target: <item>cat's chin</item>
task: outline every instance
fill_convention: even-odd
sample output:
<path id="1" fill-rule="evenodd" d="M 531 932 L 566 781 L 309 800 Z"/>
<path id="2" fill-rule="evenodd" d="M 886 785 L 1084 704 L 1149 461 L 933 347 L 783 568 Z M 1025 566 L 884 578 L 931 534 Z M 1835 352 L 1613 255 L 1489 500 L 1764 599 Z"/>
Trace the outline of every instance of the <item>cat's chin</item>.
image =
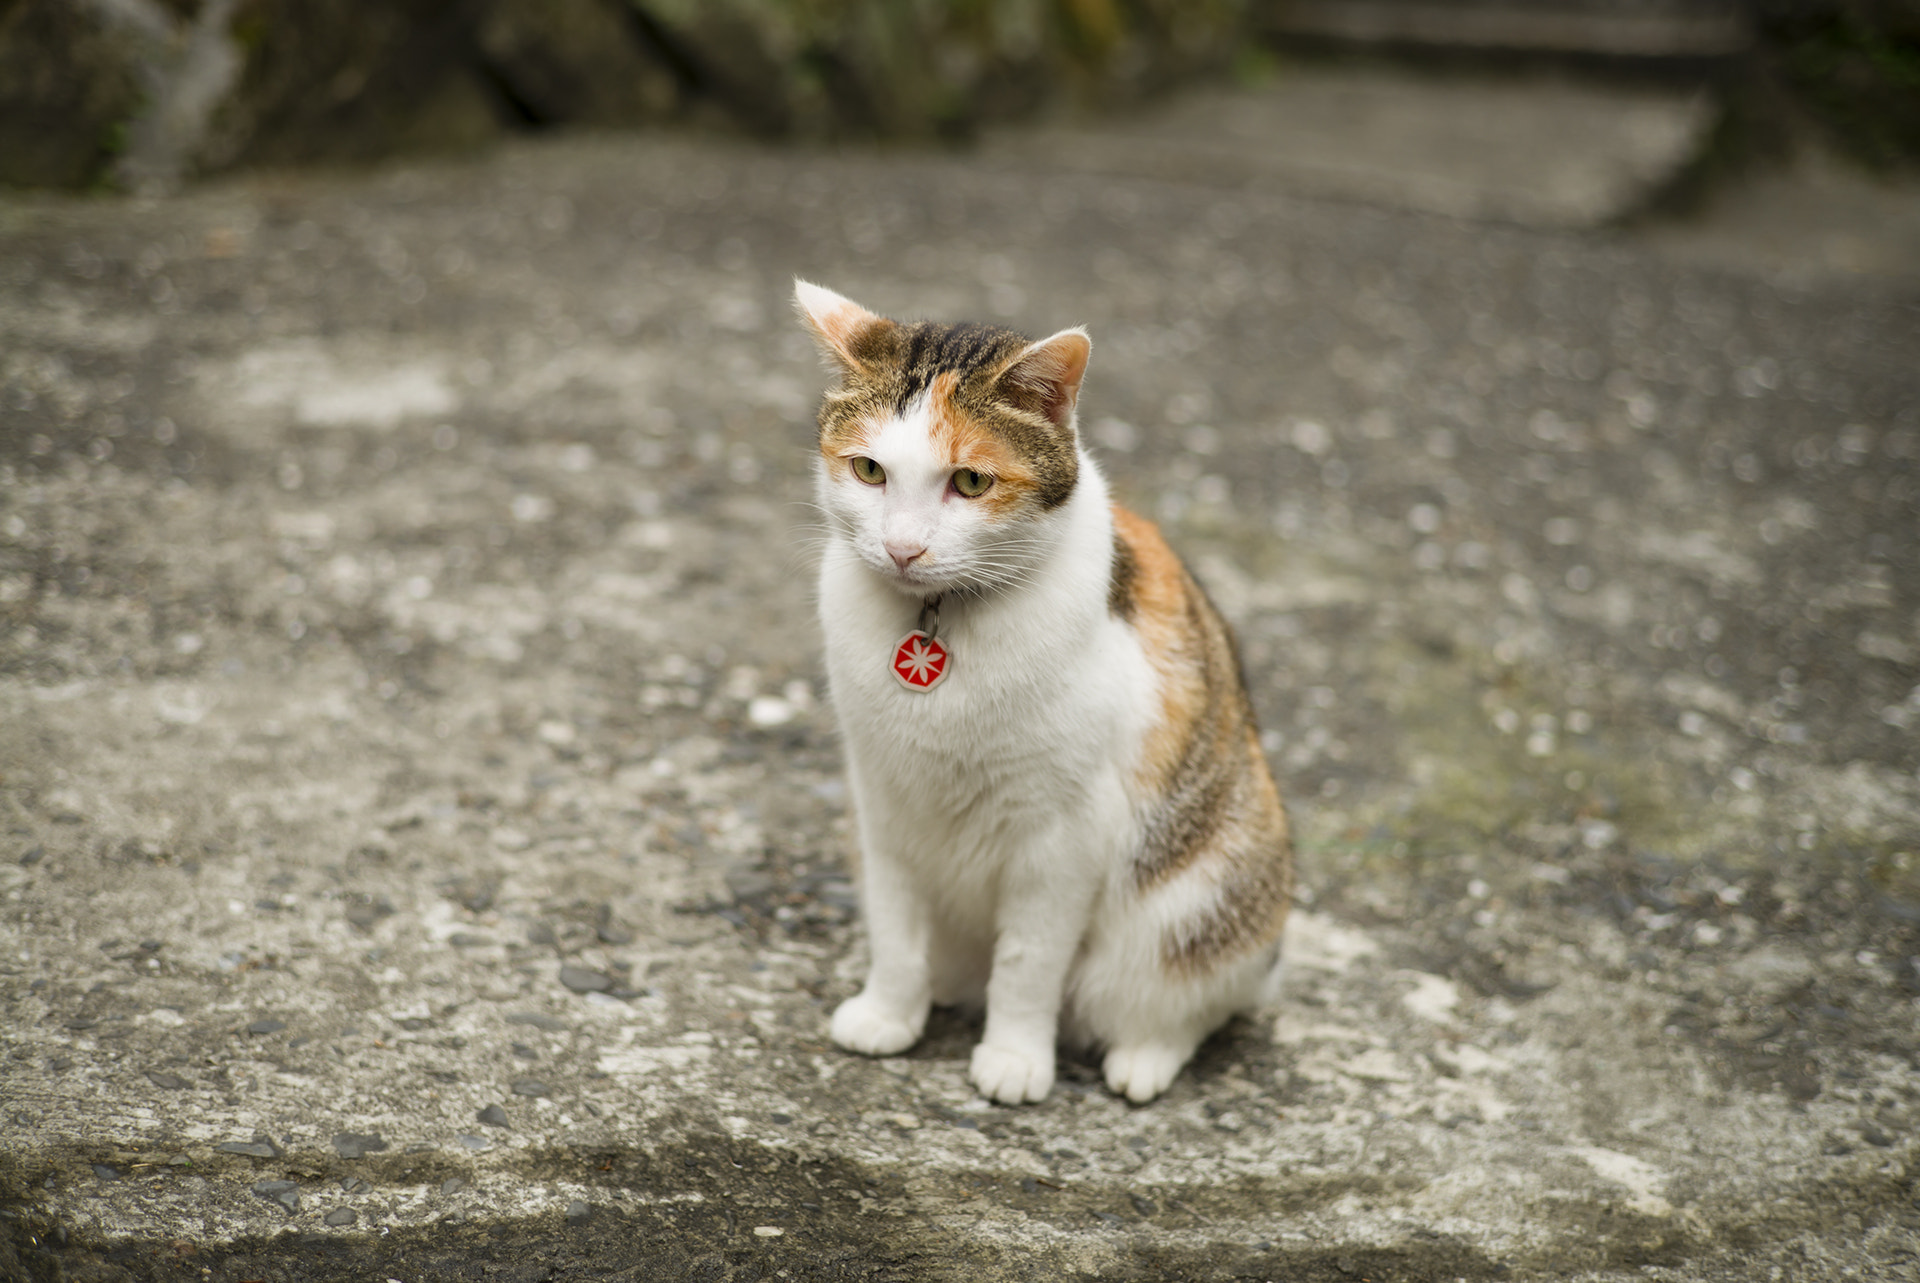
<path id="1" fill-rule="evenodd" d="M 868 561 L 868 566 L 878 578 L 900 593 L 915 597 L 925 597 L 953 590 L 956 586 L 949 578 L 917 574 L 910 571 L 903 571 L 890 564 L 883 567 Z"/>
<path id="2" fill-rule="evenodd" d="M 927 578 L 909 577 L 892 571 L 882 573 L 882 577 L 897 591 L 903 595 L 915 598 L 924 598 L 945 593 L 953 590 L 955 585 L 947 581 Z"/>

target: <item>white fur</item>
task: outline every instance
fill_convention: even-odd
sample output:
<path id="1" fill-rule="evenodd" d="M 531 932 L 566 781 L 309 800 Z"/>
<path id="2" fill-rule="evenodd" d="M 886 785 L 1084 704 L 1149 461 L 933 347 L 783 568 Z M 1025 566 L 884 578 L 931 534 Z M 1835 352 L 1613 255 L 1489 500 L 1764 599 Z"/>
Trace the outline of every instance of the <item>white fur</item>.
<path id="1" fill-rule="evenodd" d="M 1017 523 L 999 527 L 985 517 L 985 510 L 949 489 L 950 466 L 935 454 L 929 435 L 930 410 L 924 394 L 860 449 L 885 467 L 886 483 L 878 486 L 858 482 L 844 466 L 822 476 L 822 505 L 833 520 L 835 535 L 899 591 L 915 594 L 914 600 L 958 584 L 992 585 L 1024 577 L 1036 558 L 1031 554 L 1049 538 Z M 925 549 L 903 572 L 894 564 L 889 550 L 909 551 L 915 548 Z"/>
<path id="2" fill-rule="evenodd" d="M 971 1061 L 972 1080 L 984 1094 L 1007 1103 L 1043 1099 L 1051 1086 L 1058 1029 L 1107 1048 L 1106 1078 L 1115 1091 L 1141 1102 L 1163 1091 L 1203 1037 L 1235 1010 L 1257 1002 L 1273 956 L 1265 953 L 1195 981 L 1168 976 L 1159 965 L 1168 929 L 1204 909 L 1218 892 L 1206 874 L 1190 870 L 1143 894 L 1133 887 L 1132 866 L 1143 841 L 1133 777 L 1145 737 L 1159 713 L 1159 682 L 1135 632 L 1106 605 L 1113 532 L 1107 483 L 1083 451 L 1073 494 L 1055 510 L 998 530 L 981 509 L 947 489 L 947 473 L 927 439 L 924 405 L 915 405 L 862 448 L 887 470 L 884 487 L 860 483 L 841 460 L 823 463 L 817 489 L 832 528 L 820 573 L 820 600 L 830 686 L 844 735 L 863 871 L 862 894 L 872 959 L 865 988 L 835 1011 L 830 1032 L 839 1045 L 875 1056 L 901 1052 L 921 1036 L 930 1003 L 986 1002 L 986 1032 Z M 925 594 L 945 590 L 938 632 L 952 656 L 945 681 L 930 691 L 905 691 L 887 669 L 896 642 L 914 626 Z M 924 543 L 925 554 L 902 570 L 887 548 Z"/>

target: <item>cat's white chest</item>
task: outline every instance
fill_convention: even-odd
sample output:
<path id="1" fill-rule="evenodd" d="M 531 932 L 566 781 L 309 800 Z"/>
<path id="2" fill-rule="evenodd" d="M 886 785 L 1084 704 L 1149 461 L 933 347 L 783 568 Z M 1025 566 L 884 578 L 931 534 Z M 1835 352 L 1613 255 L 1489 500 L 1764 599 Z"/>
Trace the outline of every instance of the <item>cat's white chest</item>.
<path id="1" fill-rule="evenodd" d="M 1081 601 L 1036 591 L 1020 596 L 943 602 L 936 639 L 943 652 L 938 682 L 914 688 L 895 676 L 901 640 L 918 623 L 915 603 L 875 579 L 856 558 L 830 555 L 822 576 L 822 615 L 830 681 L 852 768 L 867 783 L 865 806 L 914 805 L 945 813 L 1001 815 L 1033 808 L 1079 805 L 1095 777 L 1124 775 L 1148 724 L 1157 682 L 1131 629 Z"/>
<path id="2" fill-rule="evenodd" d="M 944 593 L 938 612 L 937 641 L 944 651 L 938 682 L 916 687 L 896 677 L 897 650 L 910 629 L 933 625 L 918 598 L 900 591 L 845 537 L 830 541 L 821 568 L 820 611 L 831 692 L 841 729 L 862 841 L 912 870 L 958 918 L 990 918 L 1005 859 L 1063 858 L 1086 887 L 1104 883 L 1135 846 L 1129 790 L 1141 747 L 1157 713 L 1159 681 L 1133 628 L 1110 613 L 1107 601 L 1114 532 L 1103 480 L 1088 459 L 1077 492 L 1034 537 L 1046 545 L 1015 583 Z"/>
<path id="3" fill-rule="evenodd" d="M 873 590 L 860 566 L 849 566 L 843 583 L 830 571 L 826 578 L 836 605 L 823 613 L 830 678 L 842 725 L 853 751 L 887 748 L 921 761 L 962 761 L 1002 754 L 1018 740 L 1030 740 L 1058 718 L 1059 705 L 1073 701 L 1075 688 L 1086 690 L 1090 674 L 1081 671 L 1070 641 L 1046 635 L 1046 622 L 1021 620 L 1002 603 L 963 602 L 947 604 L 931 640 L 922 632 L 912 602 L 884 588 Z"/>

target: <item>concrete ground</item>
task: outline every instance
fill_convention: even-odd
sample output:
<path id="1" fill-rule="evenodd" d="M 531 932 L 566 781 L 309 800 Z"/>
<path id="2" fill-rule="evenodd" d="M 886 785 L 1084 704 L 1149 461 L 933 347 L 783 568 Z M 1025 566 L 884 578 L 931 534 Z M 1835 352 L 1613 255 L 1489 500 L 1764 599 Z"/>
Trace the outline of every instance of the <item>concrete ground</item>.
<path id="1" fill-rule="evenodd" d="M 39 1279 L 1896 1279 L 1920 1273 L 1920 270 L 1871 225 L 1881 257 L 1796 255 L 1778 220 L 1852 217 L 1814 200 L 1747 224 L 1584 230 L 1473 222 L 1240 181 L 1231 157 L 1178 177 L 1023 157 L 796 153 L 687 138 L 563 141 L 376 173 L 258 176 L 161 202 L 10 198 L 0 205 L 0 847 L 0 1276 Z M 785 300 L 796 272 L 894 313 L 993 319 L 1034 331 L 1085 322 L 1096 342 L 1083 421 L 1123 496 L 1161 520 L 1238 628 L 1268 748 L 1301 830 L 1301 889 L 1280 1005 L 1221 1033 L 1160 1102 L 1129 1108 L 1077 1062 L 1042 1106 L 990 1106 L 966 1084 L 970 1020 L 944 1015 L 911 1054 L 869 1062 L 830 1047 L 824 1017 L 860 973 L 843 788 L 811 616 L 810 415 L 824 377 Z M 1910 220 L 1911 190 L 1875 188 Z"/>
<path id="2" fill-rule="evenodd" d="M 1197 90 L 1128 117 L 1002 132 L 989 139 L 988 155 L 1071 169 L 1235 186 L 1290 195 L 1357 201 L 1463 218 L 1507 221 L 1537 227 L 1593 228 L 1626 217 L 1669 182 L 1706 146 L 1718 113 L 1705 88 L 1656 83 L 1631 85 L 1585 82 L 1547 75 L 1490 78 L 1485 74 L 1417 74 L 1404 67 L 1338 62 L 1279 65 L 1255 85 Z"/>

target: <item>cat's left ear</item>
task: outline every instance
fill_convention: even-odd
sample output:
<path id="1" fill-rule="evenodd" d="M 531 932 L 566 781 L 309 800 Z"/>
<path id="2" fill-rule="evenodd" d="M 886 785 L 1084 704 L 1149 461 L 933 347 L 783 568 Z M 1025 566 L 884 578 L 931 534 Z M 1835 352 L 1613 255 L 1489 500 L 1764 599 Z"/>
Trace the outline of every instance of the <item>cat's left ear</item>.
<path id="1" fill-rule="evenodd" d="M 1036 412 L 1064 430 L 1072 421 L 1074 408 L 1090 355 L 1091 343 L 1083 328 L 1075 327 L 1057 333 L 1028 347 L 999 375 L 999 387 L 1008 400 L 1020 408 Z"/>
<path id="2" fill-rule="evenodd" d="M 832 290 L 795 277 L 795 304 L 802 318 L 825 354 L 847 374 L 869 369 L 884 363 L 893 353 L 896 327 L 892 321 L 873 313 Z"/>

